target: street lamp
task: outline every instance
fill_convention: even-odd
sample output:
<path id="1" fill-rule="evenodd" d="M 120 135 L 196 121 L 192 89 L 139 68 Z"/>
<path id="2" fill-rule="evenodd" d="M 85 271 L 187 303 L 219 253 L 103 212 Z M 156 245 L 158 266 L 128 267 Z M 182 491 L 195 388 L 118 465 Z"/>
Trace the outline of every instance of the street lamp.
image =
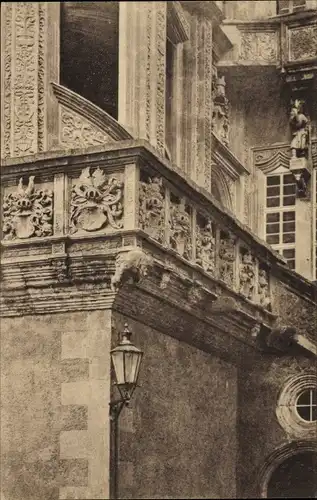
<path id="1" fill-rule="evenodd" d="M 128 405 L 131 398 L 137 385 L 141 361 L 144 353 L 136 347 L 130 340 L 132 333 L 126 323 L 122 334 L 122 338 L 118 346 L 110 351 L 115 378 L 115 382 L 121 397 L 110 402 L 111 451 L 110 470 L 110 498 L 116 500 L 118 492 L 118 419 L 124 405 Z"/>

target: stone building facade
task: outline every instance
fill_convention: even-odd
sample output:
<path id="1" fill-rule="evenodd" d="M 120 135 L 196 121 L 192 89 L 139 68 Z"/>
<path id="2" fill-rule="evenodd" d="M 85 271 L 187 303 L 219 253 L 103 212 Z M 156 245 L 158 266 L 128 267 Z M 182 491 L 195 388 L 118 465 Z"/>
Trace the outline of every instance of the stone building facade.
<path id="1" fill-rule="evenodd" d="M 119 469 L 119 498 L 265 498 L 316 495 L 316 368 L 317 296 L 316 292 L 317 130 L 317 0 L 102 2 L 4 2 L 1 6 L 1 83 L 2 289 L 1 298 L 2 500 L 108 499 L 110 488 L 110 436 L 109 403 L 114 396 L 110 351 L 127 321 L 144 354 L 139 387 L 120 418 Z"/>

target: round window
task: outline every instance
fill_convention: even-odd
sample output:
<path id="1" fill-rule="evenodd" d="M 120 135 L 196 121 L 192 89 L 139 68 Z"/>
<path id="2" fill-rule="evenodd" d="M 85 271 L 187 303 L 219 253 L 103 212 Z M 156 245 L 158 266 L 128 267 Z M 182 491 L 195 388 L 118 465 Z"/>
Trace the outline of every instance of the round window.
<path id="1" fill-rule="evenodd" d="M 301 392 L 296 401 L 296 410 L 298 414 L 304 421 L 309 422 L 315 422 L 317 419 L 317 389 L 307 389 Z"/>
<path id="2" fill-rule="evenodd" d="M 307 373 L 290 377 L 284 386 L 279 396 L 276 409 L 276 414 L 279 422 L 288 434 L 296 437 L 317 438 L 317 377 L 315 373 Z"/>

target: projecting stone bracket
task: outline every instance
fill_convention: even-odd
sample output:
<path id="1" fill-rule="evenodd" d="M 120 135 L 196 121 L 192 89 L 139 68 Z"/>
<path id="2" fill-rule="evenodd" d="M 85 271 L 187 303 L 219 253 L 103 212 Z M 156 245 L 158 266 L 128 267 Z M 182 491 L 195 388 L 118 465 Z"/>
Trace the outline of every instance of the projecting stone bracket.
<path id="1" fill-rule="evenodd" d="M 153 266 L 153 261 L 151 257 L 140 249 L 136 249 L 130 251 L 126 253 L 122 253 L 117 256 L 116 263 L 116 269 L 114 274 L 111 279 L 111 287 L 114 292 L 117 292 L 126 282 L 131 284 L 138 283 L 143 278 L 147 276 L 149 267 Z"/>
<path id="2" fill-rule="evenodd" d="M 317 348 L 316 344 L 304 335 L 297 332 L 295 327 L 283 325 L 277 325 L 272 328 L 269 328 L 264 325 L 260 325 L 256 336 L 258 345 L 261 350 L 276 352 L 287 354 L 298 352 L 299 349 L 304 351 L 309 355 L 317 356 Z"/>

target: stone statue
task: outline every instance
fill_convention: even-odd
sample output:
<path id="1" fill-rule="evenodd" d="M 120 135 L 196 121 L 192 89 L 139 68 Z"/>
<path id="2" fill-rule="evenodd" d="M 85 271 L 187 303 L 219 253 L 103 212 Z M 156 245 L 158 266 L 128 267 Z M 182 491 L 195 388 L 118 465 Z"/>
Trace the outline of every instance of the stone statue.
<path id="1" fill-rule="evenodd" d="M 292 130 L 293 138 L 291 144 L 292 158 L 304 157 L 308 147 L 308 118 L 304 115 L 303 109 L 304 101 L 296 99 L 292 106 L 290 117 L 290 125 Z"/>

